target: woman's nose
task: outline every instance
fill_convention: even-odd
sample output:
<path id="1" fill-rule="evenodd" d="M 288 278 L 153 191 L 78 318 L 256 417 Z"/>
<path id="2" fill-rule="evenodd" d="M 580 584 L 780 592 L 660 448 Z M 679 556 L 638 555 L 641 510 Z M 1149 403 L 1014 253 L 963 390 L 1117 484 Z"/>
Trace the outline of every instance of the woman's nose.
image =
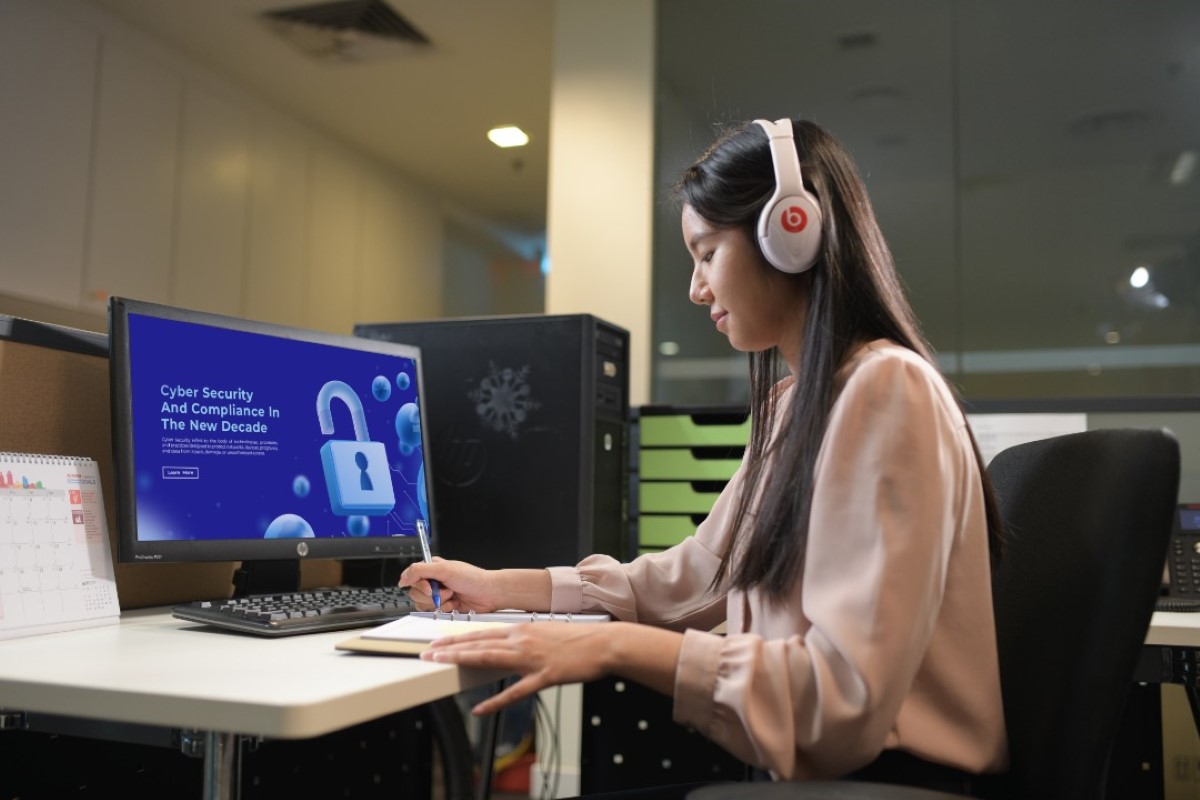
<path id="1" fill-rule="evenodd" d="M 707 304 L 708 298 L 707 284 L 703 280 L 698 268 L 693 271 L 689 289 L 689 298 L 694 304 L 701 305 Z"/>

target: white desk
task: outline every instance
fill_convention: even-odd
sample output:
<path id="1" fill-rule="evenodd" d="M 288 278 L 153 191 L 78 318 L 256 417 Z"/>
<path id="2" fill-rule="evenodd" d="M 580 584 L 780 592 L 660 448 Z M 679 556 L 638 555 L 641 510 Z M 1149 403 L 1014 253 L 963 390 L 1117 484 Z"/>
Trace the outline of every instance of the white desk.
<path id="1" fill-rule="evenodd" d="M 1182 685 L 1190 705 L 1197 732 L 1200 735 L 1200 672 L 1196 669 L 1200 661 L 1200 612 L 1179 613 L 1155 612 L 1148 632 L 1142 662 L 1138 667 L 1139 677 L 1148 678 L 1155 674 L 1157 683 L 1174 683 Z"/>
<path id="2" fill-rule="evenodd" d="M 334 644 L 357 633 L 352 630 L 271 639 L 223 632 L 174 619 L 165 608 L 125 612 L 117 625 L 0 641 L 0 708 L 126 723 L 137 723 L 206 732 L 205 797 L 229 797 L 237 774 L 231 767 L 238 734 L 289 739 L 313 737 L 430 702 L 499 678 L 495 673 L 467 670 L 401 657 L 357 655 L 334 650 Z"/>
<path id="3" fill-rule="evenodd" d="M 1200 647 L 1200 612 L 1155 612 L 1152 617 L 1151 626 L 1146 638 L 1146 645 L 1156 645 Z"/>
<path id="4" fill-rule="evenodd" d="M 288 739 L 318 736 L 454 694 L 499 679 L 497 675 L 398 657 L 355 655 L 334 650 L 334 643 L 355 633 L 346 631 L 270 639 L 221 632 L 173 619 L 164 609 L 126 612 L 118 625 L 0 642 L 0 708 L 206 732 L 205 796 L 228 797 L 235 781 L 231 760 L 238 734 Z M 1146 644 L 1200 648 L 1200 613 L 1154 613 Z"/>

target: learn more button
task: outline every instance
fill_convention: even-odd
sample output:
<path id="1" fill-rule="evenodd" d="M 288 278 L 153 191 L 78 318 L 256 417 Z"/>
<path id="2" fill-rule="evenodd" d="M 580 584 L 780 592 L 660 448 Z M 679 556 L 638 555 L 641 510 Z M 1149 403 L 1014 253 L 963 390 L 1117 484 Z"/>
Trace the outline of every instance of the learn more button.
<path id="1" fill-rule="evenodd" d="M 162 475 L 163 479 L 176 480 L 194 480 L 199 478 L 199 467 L 167 466 L 162 467 L 162 468 Z"/>

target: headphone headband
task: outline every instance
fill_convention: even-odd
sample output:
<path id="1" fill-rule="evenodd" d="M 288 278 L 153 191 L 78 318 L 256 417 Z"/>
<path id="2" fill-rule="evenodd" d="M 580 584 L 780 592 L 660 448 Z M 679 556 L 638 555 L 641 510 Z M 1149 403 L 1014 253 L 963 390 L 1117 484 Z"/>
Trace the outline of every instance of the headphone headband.
<path id="1" fill-rule="evenodd" d="M 772 157 L 776 188 L 760 214 L 757 226 L 757 237 L 765 258 L 776 268 L 789 273 L 799 273 L 811 268 L 820 255 L 822 219 L 820 206 L 815 197 L 805 189 L 795 144 L 791 119 L 785 118 L 772 122 L 762 119 L 754 120 L 766 133 Z"/>
<path id="2" fill-rule="evenodd" d="M 768 204 L 772 203 L 785 196 L 802 194 L 804 190 L 799 159 L 796 151 L 791 119 L 784 118 L 774 122 L 762 119 L 756 120 L 766 133 L 772 156 L 776 185 L 776 189 Z"/>

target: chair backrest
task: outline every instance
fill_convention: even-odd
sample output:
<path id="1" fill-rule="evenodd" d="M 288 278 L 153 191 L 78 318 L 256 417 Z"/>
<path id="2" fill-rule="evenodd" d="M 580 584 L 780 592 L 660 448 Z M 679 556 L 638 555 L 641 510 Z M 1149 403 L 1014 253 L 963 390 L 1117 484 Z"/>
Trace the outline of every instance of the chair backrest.
<path id="1" fill-rule="evenodd" d="M 1118 726 L 1161 583 L 1179 482 L 1179 445 L 1170 431 L 1149 429 L 1108 429 L 1065 435 L 1012 447 L 997 454 L 988 467 L 1008 531 L 1005 555 L 995 575 L 994 593 L 1004 710 L 1010 748 L 1012 797 L 1102 798 L 1106 759 Z"/>

